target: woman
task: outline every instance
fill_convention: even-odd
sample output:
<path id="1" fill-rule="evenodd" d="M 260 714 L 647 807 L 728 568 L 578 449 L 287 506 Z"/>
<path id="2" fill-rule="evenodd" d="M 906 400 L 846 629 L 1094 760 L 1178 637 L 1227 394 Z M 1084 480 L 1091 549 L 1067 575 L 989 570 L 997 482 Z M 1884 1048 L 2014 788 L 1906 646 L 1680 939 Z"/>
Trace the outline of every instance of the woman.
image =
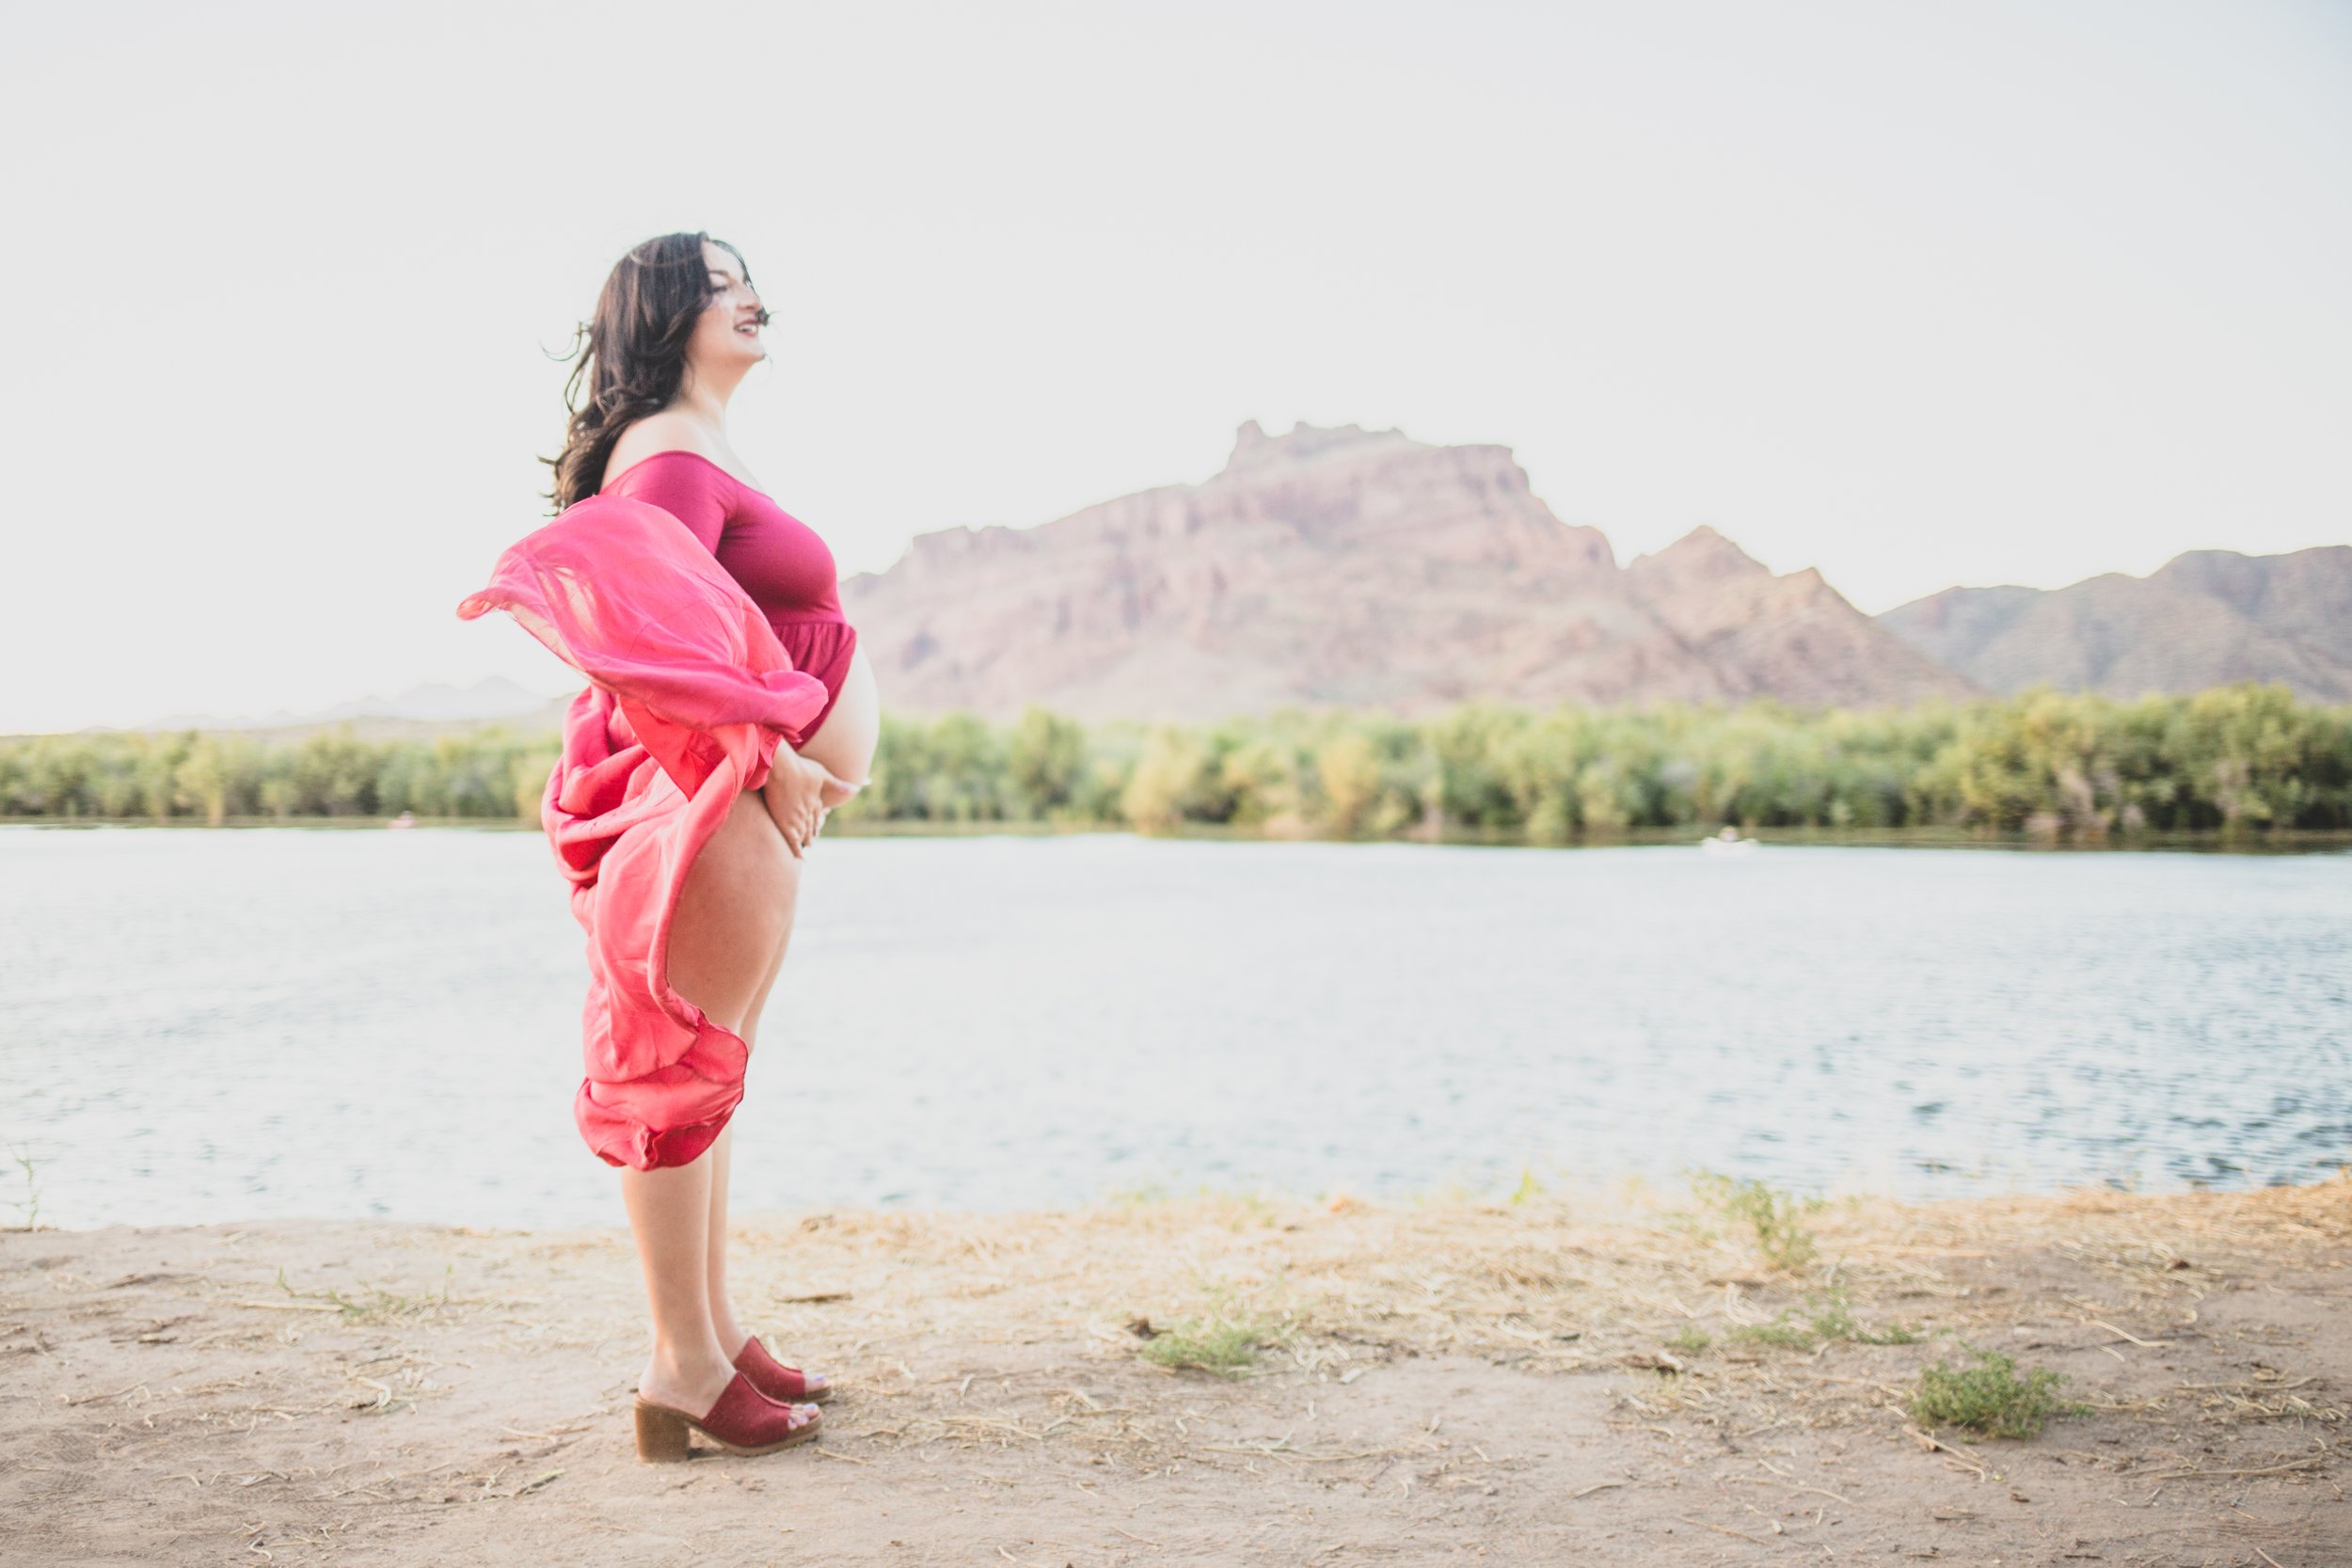
<path id="1" fill-rule="evenodd" d="M 461 605 L 461 615 L 504 608 L 592 679 L 567 716 L 565 755 L 549 780 L 542 812 L 590 939 L 589 1068 L 575 1112 L 593 1150 L 617 1166 L 645 1281 L 654 1339 L 635 1409 L 641 1458 L 685 1459 L 690 1427 L 734 1452 L 768 1452 L 815 1435 L 829 1383 L 776 1361 L 737 1318 L 725 1286 L 725 1215 L 733 1111 L 760 1014 L 786 955 L 805 854 L 830 811 L 866 782 L 880 724 L 871 670 L 840 610 L 834 559 L 820 539 L 762 492 L 727 440 L 725 408 L 746 372 L 768 356 L 759 331 L 770 319 L 736 250 L 697 232 L 638 245 L 608 277 L 565 393 L 571 422 L 554 470 L 558 520 L 507 551 L 492 586 Z"/>

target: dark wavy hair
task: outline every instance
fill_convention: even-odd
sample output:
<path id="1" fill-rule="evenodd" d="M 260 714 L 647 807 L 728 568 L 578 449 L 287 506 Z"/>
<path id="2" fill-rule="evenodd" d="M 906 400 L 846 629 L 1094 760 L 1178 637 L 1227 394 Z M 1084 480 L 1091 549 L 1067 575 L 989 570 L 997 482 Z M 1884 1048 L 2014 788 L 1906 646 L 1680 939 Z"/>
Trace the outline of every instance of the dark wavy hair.
<path id="1" fill-rule="evenodd" d="M 547 495 L 558 513 L 596 491 L 613 446 L 629 424 L 668 406 L 679 391 L 687 362 L 686 350 L 699 316 L 716 294 L 702 249 L 707 241 L 743 260 L 733 245 L 699 231 L 666 234 L 640 243 L 617 262 L 601 287 L 592 320 L 580 325 L 567 358 L 578 356 L 563 394 L 568 417 L 564 445 L 556 458 L 540 458 L 554 469 L 554 489 Z M 579 397 L 584 381 L 589 396 Z"/>

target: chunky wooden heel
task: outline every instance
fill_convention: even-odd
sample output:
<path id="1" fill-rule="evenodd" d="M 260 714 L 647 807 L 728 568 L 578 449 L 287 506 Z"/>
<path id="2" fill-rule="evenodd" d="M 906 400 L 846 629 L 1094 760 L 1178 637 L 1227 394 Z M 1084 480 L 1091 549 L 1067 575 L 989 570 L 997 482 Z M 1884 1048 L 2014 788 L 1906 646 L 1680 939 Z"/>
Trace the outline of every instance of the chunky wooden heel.
<path id="1" fill-rule="evenodd" d="M 638 1452 L 641 1460 L 651 1462 L 685 1461 L 691 1456 L 690 1432 L 700 1433 L 710 1445 L 731 1453 L 750 1455 L 769 1453 L 817 1437 L 822 1424 L 822 1413 L 813 1402 L 779 1402 L 765 1396 L 739 1369 L 708 1413 L 699 1417 L 638 1397 L 634 1409 Z"/>
<path id="2" fill-rule="evenodd" d="M 676 1411 L 650 1403 L 640 1397 L 634 1406 L 636 1440 L 639 1459 L 649 1462 L 675 1462 L 688 1460 L 691 1456 L 688 1418 Z"/>

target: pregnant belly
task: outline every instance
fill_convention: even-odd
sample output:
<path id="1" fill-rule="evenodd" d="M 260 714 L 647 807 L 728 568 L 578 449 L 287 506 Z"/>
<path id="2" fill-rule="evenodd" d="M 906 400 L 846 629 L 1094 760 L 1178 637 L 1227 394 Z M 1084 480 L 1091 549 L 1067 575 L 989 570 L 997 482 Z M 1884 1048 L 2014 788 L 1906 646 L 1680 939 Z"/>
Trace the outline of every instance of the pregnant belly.
<path id="1" fill-rule="evenodd" d="M 854 646 L 839 694 L 819 727 L 798 749 L 799 754 L 818 762 L 836 776 L 854 784 L 867 782 L 879 736 L 881 708 L 877 688 L 862 641 Z"/>

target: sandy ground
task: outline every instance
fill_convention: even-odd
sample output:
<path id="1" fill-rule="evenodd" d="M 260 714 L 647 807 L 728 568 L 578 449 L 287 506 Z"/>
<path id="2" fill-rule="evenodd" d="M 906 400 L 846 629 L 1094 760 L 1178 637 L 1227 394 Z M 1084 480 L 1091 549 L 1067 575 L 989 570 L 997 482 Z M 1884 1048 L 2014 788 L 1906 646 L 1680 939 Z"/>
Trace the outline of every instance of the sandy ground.
<path id="1" fill-rule="evenodd" d="M 1839 1205 L 1808 1217 L 1818 1255 L 1776 1268 L 1753 1231 L 1719 1212 L 1655 1198 L 1297 1205 L 1208 1197 L 1021 1217 L 809 1212 L 744 1222 L 736 1232 L 737 1302 L 784 1358 L 829 1370 L 845 1383 L 817 1447 L 660 1466 L 635 1460 L 627 1410 L 644 1351 L 635 1261 L 623 1231 L 510 1232 L 342 1222 L 0 1233 L 0 1551 L 7 1563 L 1234 1563 L 1760 1564 L 1831 1561 L 2306 1565 L 2352 1564 L 2346 1410 L 2352 1376 L 2352 1179 L 2296 1190 L 2156 1197 L 2105 1194 L 1917 1207 Z M 2023 1442 L 1920 1430 L 1902 1408 L 1922 1366 L 1957 1359 L 1963 1339 L 2060 1372 L 2087 1411 Z M 1136 1329 L 1223 1316 L 1268 1340 L 1242 1377 L 1151 1366 Z M 1855 1333 L 1919 1332 L 1912 1344 L 1771 1333 L 1841 1301 Z"/>

